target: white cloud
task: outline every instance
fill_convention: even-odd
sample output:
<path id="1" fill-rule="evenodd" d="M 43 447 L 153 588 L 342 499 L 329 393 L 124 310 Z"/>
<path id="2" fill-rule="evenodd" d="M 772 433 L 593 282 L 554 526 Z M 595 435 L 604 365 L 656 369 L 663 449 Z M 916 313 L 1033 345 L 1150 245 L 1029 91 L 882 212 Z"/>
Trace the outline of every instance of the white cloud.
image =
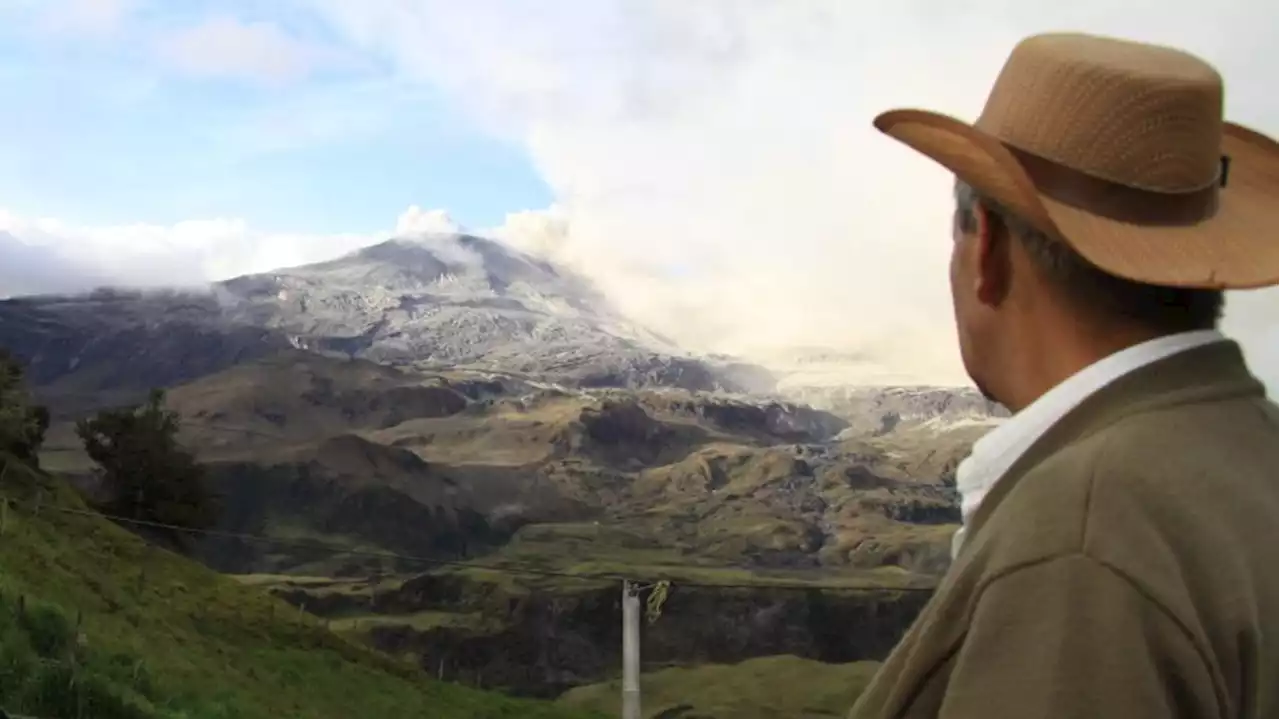
<path id="1" fill-rule="evenodd" d="M 1255 0 L 1208 4 L 1195 0 L 1117 4 L 1108 0 L 1077 0 L 1071 3 L 955 2 L 851 3 L 844 0 L 704 0 L 591 0 L 530 6 L 497 0 L 446 2 L 312 0 L 312 5 L 352 44 L 398 68 L 402 75 L 445 88 L 493 127 L 524 141 L 555 192 L 568 229 L 555 243 L 556 251 L 587 267 L 630 312 L 686 344 L 751 351 L 758 356 L 796 346 L 825 346 L 866 355 L 901 375 L 936 381 L 965 381 L 955 352 L 946 285 L 950 179 L 938 167 L 874 132 L 869 119 L 893 106 L 927 106 L 967 118 L 975 116 L 1010 47 L 1022 36 L 1042 30 L 1078 29 L 1182 46 L 1209 58 L 1226 76 L 1229 116 L 1277 135 L 1276 68 L 1277 40 L 1277 4 Z M 1231 328 L 1276 327 L 1275 292 L 1266 301 L 1231 300 Z M 1275 363 L 1263 361 L 1258 371 L 1275 378 Z"/>
<path id="2" fill-rule="evenodd" d="M 167 226 L 147 224 L 95 227 L 72 226 L 57 220 L 25 218 L 0 210 L 0 254 L 4 259 L 0 273 L 0 297 L 35 292 L 67 292 L 87 290 L 104 283 L 143 287 L 199 286 L 238 275 L 325 260 L 384 239 L 382 235 L 335 234 L 313 235 L 261 232 L 236 219 L 191 220 Z"/>
<path id="3" fill-rule="evenodd" d="M 0 208 L 0 298 L 39 293 L 77 293 L 108 285 L 142 288 L 197 288 L 232 277 L 328 260 L 392 237 L 412 238 L 470 232 L 443 210 L 411 205 L 397 216 L 393 229 L 367 234 L 301 234 L 266 232 L 252 228 L 244 220 L 221 218 L 185 221 L 170 225 L 140 223 L 112 226 L 78 226 L 52 218 L 28 218 Z M 547 239 L 556 237 L 556 213 L 552 210 L 512 213 L 501 227 L 478 230 L 479 234 L 503 239 L 518 249 L 531 253 L 550 254 Z M 479 256 L 458 244 L 427 237 L 435 251 L 460 264 L 481 262 Z"/>
<path id="4" fill-rule="evenodd" d="M 141 0 L 43 0 L 39 2 L 21 3 L 37 9 L 35 27 L 43 32 L 76 36 L 106 37 L 115 34 L 122 26 L 128 16 L 138 8 Z"/>
<path id="5" fill-rule="evenodd" d="M 245 23 L 230 17 L 212 17 L 194 26 L 172 31 L 157 40 L 156 50 L 159 56 L 179 71 L 195 76 L 281 83 L 305 77 L 314 70 L 335 60 L 333 52 L 290 36 L 274 24 L 262 21 Z"/>
<path id="6" fill-rule="evenodd" d="M 398 216 L 394 232 L 396 236 L 430 233 L 442 233 L 446 234 L 460 232 L 464 229 L 448 215 L 447 211 L 441 209 L 425 210 L 416 205 L 412 205 Z"/>

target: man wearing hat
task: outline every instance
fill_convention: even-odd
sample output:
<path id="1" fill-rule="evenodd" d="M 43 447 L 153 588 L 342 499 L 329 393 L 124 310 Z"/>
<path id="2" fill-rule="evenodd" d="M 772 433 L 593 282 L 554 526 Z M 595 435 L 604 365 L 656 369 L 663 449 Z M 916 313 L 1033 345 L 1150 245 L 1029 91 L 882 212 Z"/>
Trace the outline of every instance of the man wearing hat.
<path id="1" fill-rule="evenodd" d="M 1214 68 L 1184 51 L 1075 33 L 1028 37 L 1013 50 L 975 125 L 922 110 L 895 110 L 878 116 L 875 126 L 956 174 L 956 206 L 950 278 L 961 353 L 967 372 L 985 395 L 1009 407 L 1014 416 L 979 442 L 957 472 L 964 524 L 953 545 L 954 563 L 940 587 L 850 714 L 856 718 L 1035 719 L 1261 718 L 1277 716 L 1278 409 L 1246 367 L 1239 346 L 1216 331 L 1225 289 L 1263 287 L 1277 283 L 1277 142 L 1222 119 L 1223 84 Z"/>

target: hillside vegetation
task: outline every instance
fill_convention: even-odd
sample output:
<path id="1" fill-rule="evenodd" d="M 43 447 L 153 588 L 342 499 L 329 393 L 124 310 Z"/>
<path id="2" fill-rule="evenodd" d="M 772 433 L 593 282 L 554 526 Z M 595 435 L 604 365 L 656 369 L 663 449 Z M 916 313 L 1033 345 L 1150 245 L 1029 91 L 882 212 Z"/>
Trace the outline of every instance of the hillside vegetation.
<path id="1" fill-rule="evenodd" d="M 255 538 L 206 537 L 191 552 L 209 568 L 235 575 L 325 621 L 347 638 L 413 660 L 431 676 L 539 699 L 610 679 L 620 667 L 617 583 L 599 576 L 671 580 L 675 586 L 663 620 L 648 636 L 645 655 L 662 664 L 730 663 L 757 656 L 788 655 L 837 664 L 882 657 L 914 617 L 948 554 L 957 511 L 944 475 L 964 446 L 961 439 L 933 449 L 948 426 L 897 427 L 890 435 L 845 435 L 841 417 L 781 401 L 661 390 L 575 389 L 458 373 L 426 373 L 293 350 L 241 364 L 168 391 L 167 406 L 182 416 L 182 440 L 204 463 L 225 510 L 217 529 Z M 45 465 L 80 474 L 91 497 L 96 489 L 64 422 L 54 422 L 40 458 Z M 435 567 L 431 561 L 462 562 L 465 566 Z"/>
<path id="2" fill-rule="evenodd" d="M 88 510 L 66 485 L 6 456 L 0 456 L 0 491 L 10 504 L 0 516 L 0 706 L 9 711 L 37 716 L 106 719 L 171 719 L 406 717 L 458 718 L 536 717 L 548 719 L 593 716 L 565 708 L 509 698 L 427 679 L 409 664 L 353 644 L 328 631 L 316 618 L 165 550 L 154 548 Z"/>

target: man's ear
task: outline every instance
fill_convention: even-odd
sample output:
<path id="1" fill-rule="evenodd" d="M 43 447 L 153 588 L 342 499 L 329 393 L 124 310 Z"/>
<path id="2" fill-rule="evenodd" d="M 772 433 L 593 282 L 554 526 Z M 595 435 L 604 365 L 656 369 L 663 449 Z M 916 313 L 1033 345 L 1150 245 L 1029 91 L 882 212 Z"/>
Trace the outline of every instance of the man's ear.
<path id="1" fill-rule="evenodd" d="M 1012 269 L 1010 261 L 1009 232 L 999 217 L 980 204 L 975 204 L 973 215 L 975 219 L 975 229 L 971 250 L 976 255 L 972 258 L 976 271 L 974 275 L 975 294 L 981 303 L 997 308 L 1008 296 Z"/>

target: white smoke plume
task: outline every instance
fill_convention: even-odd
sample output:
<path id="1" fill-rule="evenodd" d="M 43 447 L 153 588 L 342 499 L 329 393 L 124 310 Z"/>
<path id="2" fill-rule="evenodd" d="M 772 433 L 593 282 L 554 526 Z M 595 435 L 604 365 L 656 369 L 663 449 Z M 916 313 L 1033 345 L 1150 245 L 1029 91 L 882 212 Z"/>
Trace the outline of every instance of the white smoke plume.
<path id="1" fill-rule="evenodd" d="M 1070 3 L 952 2 L 851 3 L 840 0 L 704 0 L 617 0 L 529 5 L 492 0 L 442 2 L 313 0 L 312 5 L 347 42 L 397 68 L 405 77 L 448 89 L 494 129 L 524 141 L 559 200 L 554 214 L 517 213 L 505 231 L 511 242 L 582 268 L 631 314 L 686 345 L 774 360 L 810 348 L 826 348 L 866 359 L 862 379 L 963 383 L 953 340 L 945 272 L 949 238 L 950 178 L 934 165 L 875 133 L 869 120 L 884 108 L 915 104 L 972 119 L 1013 43 L 1028 33 L 1050 30 L 1084 30 L 1182 46 L 1215 62 L 1227 80 L 1230 117 L 1277 135 L 1277 10 L 1275 2 L 1240 0 L 1212 5 L 1192 0 L 1117 4 L 1106 0 L 1079 0 Z M 1276 382 L 1276 294 L 1269 290 L 1256 297 L 1231 297 L 1227 327 L 1248 343 L 1255 369 Z"/>

